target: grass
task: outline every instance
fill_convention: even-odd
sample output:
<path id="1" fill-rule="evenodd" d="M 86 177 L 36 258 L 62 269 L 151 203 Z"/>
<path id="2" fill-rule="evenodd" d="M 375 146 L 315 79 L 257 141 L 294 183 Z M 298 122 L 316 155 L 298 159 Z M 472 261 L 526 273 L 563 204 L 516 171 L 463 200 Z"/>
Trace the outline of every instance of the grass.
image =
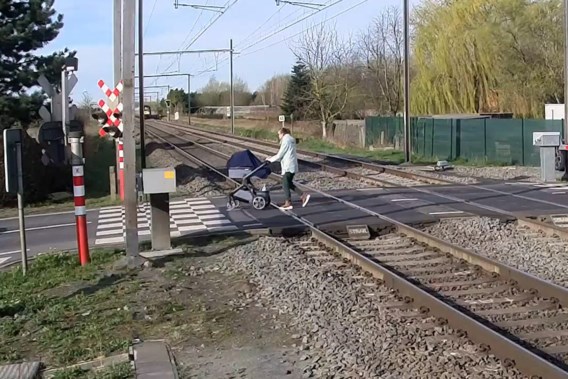
<path id="1" fill-rule="evenodd" d="M 330 142 L 312 136 L 308 136 L 297 130 L 295 130 L 291 133 L 299 137 L 301 140 L 299 147 L 305 150 L 323 153 L 347 155 L 369 159 L 384 162 L 400 163 L 404 161 L 404 156 L 402 151 L 394 150 L 369 150 L 361 148 L 342 148 Z M 277 142 L 277 131 L 266 128 L 243 128 L 235 127 L 235 134 L 239 136 L 274 142 Z M 223 132 L 227 132 L 225 128 L 200 123 L 199 126 L 204 128 Z"/>
<path id="2" fill-rule="evenodd" d="M 128 325 L 131 321 L 130 313 L 122 310 L 128 295 L 134 293 L 138 287 L 136 281 L 119 282 L 125 278 L 125 273 L 107 275 L 114 261 L 121 256 L 118 252 L 106 250 L 92 252 L 92 264 L 83 267 L 79 266 L 75 255 L 67 254 L 45 255 L 38 257 L 31 266 L 28 275 L 24 277 L 18 268 L 0 274 L 0 319 L 0 338 L 3 342 L 0 346 L 0 364 L 16 361 L 33 356 L 41 356 L 42 360 L 52 365 L 64 366 L 117 352 L 126 352 L 131 337 L 128 333 Z"/>
<path id="3" fill-rule="evenodd" d="M 191 341 L 210 344 L 227 337 L 239 327 L 233 321 L 234 316 L 226 304 L 234 294 L 227 293 L 234 286 L 219 273 L 196 277 L 192 268 L 200 258 L 217 255 L 234 246 L 250 242 L 246 239 L 216 237 L 197 239 L 182 246 L 186 255 L 166 259 L 154 269 L 130 270 L 125 267 L 124 254 L 114 250 L 96 250 L 91 253 L 91 263 L 83 268 L 79 265 L 75 254 L 64 253 L 39 255 L 31 264 L 27 275 L 23 276 L 18 265 L 0 275 L 0 365 L 39 358 L 50 369 L 63 368 L 94 359 L 127 352 L 133 338 L 148 339 L 164 339 L 173 345 Z M 118 367 L 106 373 L 81 373 L 76 368 L 59 372 L 59 378 L 74 378 L 78 377 L 114 379 L 130 378 Z M 218 301 L 210 296 L 211 290 L 229 298 Z"/>
<path id="4" fill-rule="evenodd" d="M 93 372 L 89 370 L 85 370 L 78 368 L 59 371 L 58 373 L 54 375 L 52 379 L 131 379 L 135 378 L 135 376 L 130 363 L 122 363 L 104 369 L 99 371 Z"/>
<path id="5" fill-rule="evenodd" d="M 404 156 L 402 151 L 394 150 L 370 150 L 359 148 L 343 148 L 329 142 L 320 139 L 310 138 L 300 142 L 299 147 L 305 150 L 324 153 L 342 155 L 347 155 L 379 161 L 398 163 L 402 163 L 404 160 Z"/>

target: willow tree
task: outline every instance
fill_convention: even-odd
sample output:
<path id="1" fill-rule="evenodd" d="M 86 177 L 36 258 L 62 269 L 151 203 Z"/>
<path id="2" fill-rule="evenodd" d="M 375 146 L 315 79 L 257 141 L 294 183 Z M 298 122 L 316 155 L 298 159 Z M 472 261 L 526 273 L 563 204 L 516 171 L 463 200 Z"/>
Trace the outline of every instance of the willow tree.
<path id="1" fill-rule="evenodd" d="M 416 75 L 412 84 L 412 99 L 413 111 L 423 114 L 461 112 L 512 111 L 517 115 L 528 116 L 542 113 L 542 104 L 549 99 L 559 100 L 562 92 L 562 32 L 561 28 L 562 10 L 559 0 L 544 0 L 536 2 L 528 0 L 426 0 L 414 13 L 414 25 L 413 63 Z"/>
<path id="2" fill-rule="evenodd" d="M 528 2 L 506 3 L 502 8 L 500 27 L 504 32 L 502 39 L 508 48 L 502 51 L 503 66 L 499 83 L 501 106 L 519 115 L 530 116 L 542 116 L 544 110 L 543 103 L 560 103 L 564 102 L 563 89 L 563 79 L 564 45 L 563 16 L 561 0 L 543 0 L 536 2 Z M 517 17 L 511 17 L 506 13 L 515 13 Z"/>
<path id="3" fill-rule="evenodd" d="M 494 32 L 487 24 L 487 19 L 493 10 L 491 4 L 496 0 L 434 1 L 430 0 L 425 2 L 415 13 L 415 27 L 414 60 L 416 75 L 412 87 L 414 112 L 423 113 L 476 112 L 485 109 L 496 82 L 495 70 L 498 64 L 499 49 L 494 41 Z"/>

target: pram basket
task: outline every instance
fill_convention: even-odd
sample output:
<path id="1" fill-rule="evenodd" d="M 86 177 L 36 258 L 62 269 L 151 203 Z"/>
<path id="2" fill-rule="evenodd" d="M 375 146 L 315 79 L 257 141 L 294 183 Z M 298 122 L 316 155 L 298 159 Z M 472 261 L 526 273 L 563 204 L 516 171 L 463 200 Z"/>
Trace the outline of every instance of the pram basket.
<path id="1" fill-rule="evenodd" d="M 261 210 L 266 208 L 270 203 L 270 198 L 269 191 L 265 189 L 259 190 L 252 183 L 251 178 L 256 177 L 262 179 L 266 178 L 272 173 L 267 162 L 261 162 L 250 150 L 246 150 L 233 154 L 227 163 L 227 169 L 229 178 L 234 179 L 240 182 L 240 186 L 231 192 L 228 197 L 227 209 L 232 210 L 240 206 L 240 201 L 246 202 L 252 204 L 255 209 Z"/>

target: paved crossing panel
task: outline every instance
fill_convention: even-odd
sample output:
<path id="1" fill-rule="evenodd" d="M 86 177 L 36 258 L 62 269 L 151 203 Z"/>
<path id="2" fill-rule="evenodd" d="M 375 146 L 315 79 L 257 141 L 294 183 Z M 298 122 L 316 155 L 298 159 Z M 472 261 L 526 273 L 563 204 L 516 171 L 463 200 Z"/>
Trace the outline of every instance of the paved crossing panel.
<path id="1" fill-rule="evenodd" d="M 170 229 L 172 238 L 179 237 L 193 232 L 204 231 L 233 230 L 238 228 L 207 198 L 189 198 L 170 202 Z M 124 208 L 121 206 L 110 207 L 102 208 L 99 213 L 96 235 L 95 245 L 123 243 L 125 240 L 125 232 L 124 225 L 125 217 Z M 151 236 L 151 208 L 148 202 L 138 206 L 138 235 L 143 238 Z"/>

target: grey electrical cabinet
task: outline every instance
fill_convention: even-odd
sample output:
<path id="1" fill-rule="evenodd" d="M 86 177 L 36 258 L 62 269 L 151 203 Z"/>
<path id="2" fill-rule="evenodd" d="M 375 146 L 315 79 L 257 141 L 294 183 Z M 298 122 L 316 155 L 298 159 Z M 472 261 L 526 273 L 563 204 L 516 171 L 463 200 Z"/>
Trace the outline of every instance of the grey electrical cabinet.
<path id="1" fill-rule="evenodd" d="M 176 174 L 174 168 L 150 168 L 142 170 L 142 178 L 143 194 L 151 194 L 172 193 L 176 192 Z"/>

